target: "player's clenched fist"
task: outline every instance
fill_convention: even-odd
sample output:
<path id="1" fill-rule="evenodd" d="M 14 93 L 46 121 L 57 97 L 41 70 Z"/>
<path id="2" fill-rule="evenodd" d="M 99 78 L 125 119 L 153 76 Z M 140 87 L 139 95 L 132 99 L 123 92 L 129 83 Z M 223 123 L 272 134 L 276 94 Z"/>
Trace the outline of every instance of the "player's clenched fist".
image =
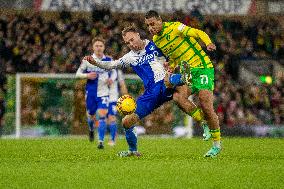
<path id="1" fill-rule="evenodd" d="M 94 64 L 96 63 L 93 57 L 91 56 L 86 56 L 82 59 L 88 61 L 89 63 Z"/>
<path id="2" fill-rule="evenodd" d="M 207 49 L 208 51 L 212 51 L 216 50 L 216 46 L 212 43 L 211 42 L 208 46 L 207 44 Z"/>
<path id="3" fill-rule="evenodd" d="M 174 86 L 170 83 L 169 78 L 171 74 L 172 73 L 167 72 L 165 77 L 164 80 L 165 85 L 167 88 L 171 88 Z"/>
<path id="4" fill-rule="evenodd" d="M 163 65 L 165 69 L 168 73 L 173 73 L 174 71 L 174 69 L 173 68 L 169 66 L 169 62 L 164 62 Z"/>

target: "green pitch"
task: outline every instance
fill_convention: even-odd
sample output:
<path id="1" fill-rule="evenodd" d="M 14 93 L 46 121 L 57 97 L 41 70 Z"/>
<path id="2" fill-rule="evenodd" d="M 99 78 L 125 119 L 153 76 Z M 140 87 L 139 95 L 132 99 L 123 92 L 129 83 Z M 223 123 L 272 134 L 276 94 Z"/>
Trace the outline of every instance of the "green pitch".
<path id="1" fill-rule="evenodd" d="M 118 145 L 113 148 L 106 146 L 105 150 L 98 150 L 95 144 L 90 144 L 86 138 L 58 138 L 54 139 L 24 139 L 18 140 L 0 139 L 0 188 L 77 188 L 108 188 L 112 189 L 117 188 L 142 188 L 151 189 L 161 188 L 166 189 L 183 188 L 250 188 L 283 188 L 284 184 L 284 139 L 259 139 L 237 138 L 224 138 L 223 143 L 224 148 L 220 156 L 215 159 L 204 159 L 203 154 L 210 148 L 211 142 L 204 142 L 200 139 L 184 139 L 140 138 L 139 143 L 143 157 L 120 158 L 116 156 L 117 151 L 126 150 L 126 143 L 122 139 L 118 141 Z"/>

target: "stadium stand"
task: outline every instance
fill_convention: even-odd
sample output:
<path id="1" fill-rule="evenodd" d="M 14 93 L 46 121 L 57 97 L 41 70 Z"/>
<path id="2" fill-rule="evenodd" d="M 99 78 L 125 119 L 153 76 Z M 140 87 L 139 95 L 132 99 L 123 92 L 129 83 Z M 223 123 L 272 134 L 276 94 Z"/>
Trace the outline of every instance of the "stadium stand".
<path id="1" fill-rule="evenodd" d="M 257 83 L 243 84 L 238 78 L 239 61 L 249 60 L 272 59 L 283 63 L 284 55 L 284 34 L 278 19 L 261 17 L 256 19 L 237 17 L 218 17 L 214 18 L 203 16 L 196 10 L 191 14 L 187 15 L 181 12 L 178 14 L 166 15 L 167 19 L 178 20 L 193 27 L 204 29 L 217 45 L 217 52 L 210 54 L 216 64 L 215 104 L 221 125 L 232 127 L 240 125 L 284 124 L 284 78 L 280 77 L 277 81 L 270 84 L 261 84 Z M 90 51 L 90 44 L 92 37 L 99 35 L 107 39 L 107 53 L 115 58 L 121 57 L 128 50 L 122 41 L 120 32 L 124 25 L 135 20 L 137 25 L 141 26 L 141 36 L 151 38 L 144 27 L 143 15 L 135 14 L 131 15 L 124 13 L 111 14 L 109 10 L 102 10 L 93 13 L 89 19 L 66 12 L 56 15 L 54 20 L 54 14 L 49 17 L 47 13 L 30 12 L 26 14 L 11 12 L 0 17 L 0 41 L 1 61 L 0 86 L 5 91 L 5 75 L 18 72 L 55 73 L 74 73 L 79 65 L 82 57 Z M 156 117 L 150 115 L 148 125 Z M 163 115 L 171 119 L 170 110 L 168 115 Z M 179 15 L 178 17 L 171 15 Z"/>

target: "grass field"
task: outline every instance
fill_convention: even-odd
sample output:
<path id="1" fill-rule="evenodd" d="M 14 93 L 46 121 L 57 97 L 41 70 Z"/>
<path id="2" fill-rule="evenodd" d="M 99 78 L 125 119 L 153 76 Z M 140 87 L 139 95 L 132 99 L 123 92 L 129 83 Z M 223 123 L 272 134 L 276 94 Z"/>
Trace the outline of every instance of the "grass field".
<path id="1" fill-rule="evenodd" d="M 124 140 L 120 139 L 117 146 L 111 148 L 107 146 L 104 150 L 98 150 L 95 144 L 90 144 L 86 138 L 57 138 L 53 139 L 48 138 L 44 139 L 22 139 L 18 140 L 6 139 L 0 139 L 0 146 L 1 150 L 0 157 L 0 188 L 99 188 L 148 188 L 146 189 L 167 188 L 239 188 L 284 188 L 284 139 L 271 139 L 263 138 L 259 139 L 243 138 L 224 138 L 223 143 L 224 147 L 221 156 L 215 159 L 204 159 L 203 154 L 210 148 L 211 142 L 204 142 L 199 139 L 149 138 L 140 138 L 139 143 L 143 156 L 139 158 L 134 157 L 130 158 L 121 158 L 116 156 L 116 152 L 126 149 L 126 144 Z"/>

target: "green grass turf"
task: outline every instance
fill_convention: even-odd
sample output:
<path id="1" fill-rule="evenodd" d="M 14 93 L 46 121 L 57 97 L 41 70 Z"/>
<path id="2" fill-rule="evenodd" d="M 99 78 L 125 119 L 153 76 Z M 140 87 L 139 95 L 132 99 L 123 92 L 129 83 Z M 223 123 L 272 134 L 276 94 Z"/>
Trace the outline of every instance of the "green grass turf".
<path id="1" fill-rule="evenodd" d="M 105 150 L 98 150 L 95 143 L 90 144 L 86 138 L 22 139 L 18 140 L 6 139 L 0 139 L 0 188 L 95 188 L 148 188 L 146 189 L 167 188 L 239 188 L 284 188 L 284 139 L 272 139 L 262 138 L 258 139 L 242 138 L 224 138 L 223 143 L 224 148 L 221 155 L 215 159 L 207 159 L 203 158 L 203 154 L 210 148 L 212 142 L 204 142 L 200 139 L 148 138 L 144 137 L 139 139 L 140 150 L 144 155 L 140 158 L 122 158 L 115 156 L 118 151 L 126 149 L 126 142 L 122 139 L 118 140 L 118 145 L 113 148 L 106 146 Z"/>

